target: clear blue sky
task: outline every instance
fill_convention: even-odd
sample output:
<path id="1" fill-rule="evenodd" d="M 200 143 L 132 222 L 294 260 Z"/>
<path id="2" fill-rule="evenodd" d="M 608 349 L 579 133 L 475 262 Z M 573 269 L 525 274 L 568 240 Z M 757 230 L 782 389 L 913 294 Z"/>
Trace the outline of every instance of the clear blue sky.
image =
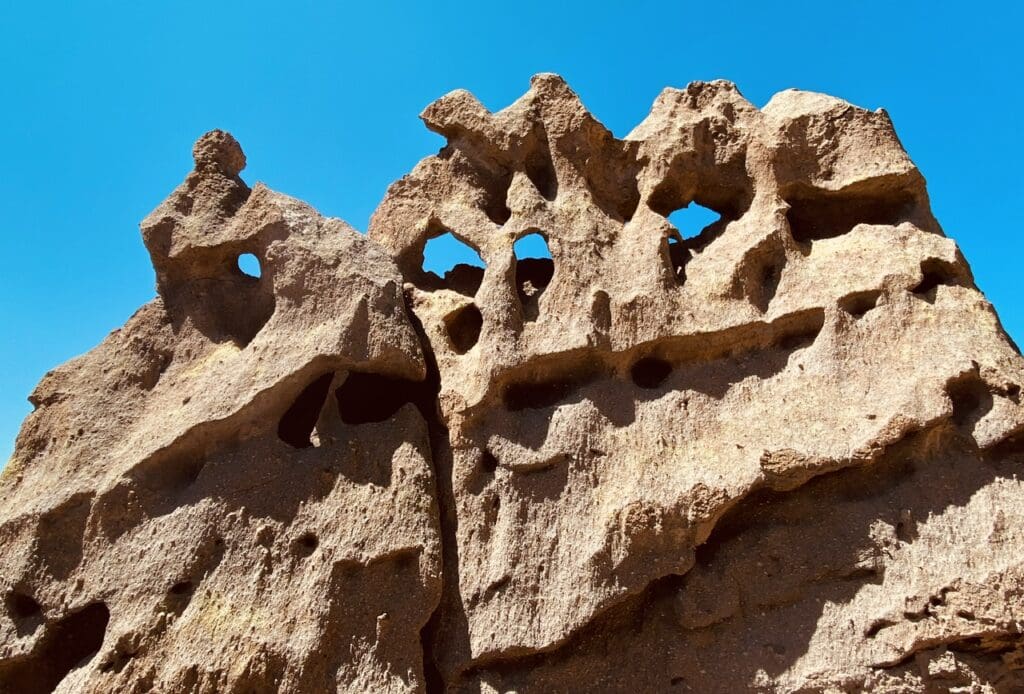
<path id="1" fill-rule="evenodd" d="M 426 103 L 457 87 L 468 88 L 491 109 L 503 108 L 527 89 L 530 75 L 547 70 L 563 74 L 597 117 L 621 137 L 643 118 L 661 88 L 726 77 L 759 107 L 777 90 L 793 87 L 830 93 L 867 108 L 887 108 L 907 149 L 928 179 L 934 210 L 947 233 L 959 241 L 983 290 L 995 304 L 1012 336 L 1024 344 L 1024 317 L 1019 294 L 1024 204 L 1021 30 L 1024 14 L 1017 3 L 1005 2 L 635 2 L 373 3 L 245 2 L 4 2 L 0 5 L 0 59 L 4 97 L 0 105 L 0 220 L 4 241 L 0 293 L 0 466 L 8 457 L 21 419 L 31 410 L 25 398 L 46 370 L 90 348 L 154 295 L 154 278 L 136 224 L 172 190 L 189 170 L 192 141 L 215 126 L 234 132 L 248 154 L 247 182 L 263 181 L 363 230 L 388 184 L 442 144 L 416 118 Z"/>

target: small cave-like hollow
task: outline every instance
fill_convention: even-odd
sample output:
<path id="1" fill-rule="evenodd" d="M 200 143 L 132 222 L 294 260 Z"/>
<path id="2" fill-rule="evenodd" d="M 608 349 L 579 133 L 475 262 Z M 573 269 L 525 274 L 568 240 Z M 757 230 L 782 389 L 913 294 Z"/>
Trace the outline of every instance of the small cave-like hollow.
<path id="1" fill-rule="evenodd" d="M 954 286 L 963 286 L 966 282 L 964 277 L 965 273 L 952 263 L 935 258 L 923 260 L 920 265 L 922 280 L 910 291 L 915 295 L 919 296 L 930 302 L 934 302 L 937 287 L 941 285 Z"/>
<path id="2" fill-rule="evenodd" d="M 314 446 L 313 433 L 329 391 L 330 385 L 334 377 L 334 373 L 325 373 L 317 378 L 303 389 L 292 404 L 279 420 L 278 429 L 278 435 L 281 440 L 295 448 L 306 448 Z"/>
<path id="3" fill-rule="evenodd" d="M 20 694 L 51 694 L 74 669 L 85 666 L 100 650 L 105 638 L 111 613 L 104 602 L 95 602 L 67 615 L 54 623 L 48 624 L 36 647 L 28 656 L 0 663 L 0 681 L 8 691 Z"/>
<path id="4" fill-rule="evenodd" d="M 354 425 L 382 422 L 388 420 L 402 407 L 407 404 L 415 404 L 422 409 L 426 405 L 425 396 L 425 383 L 411 381 L 386 375 L 364 372 L 350 372 L 342 384 L 335 392 L 341 418 L 344 423 Z"/>
<path id="5" fill-rule="evenodd" d="M 552 201 L 557 197 L 558 189 L 557 173 L 554 167 L 550 152 L 545 141 L 542 146 L 526 156 L 524 163 L 524 172 L 536 189 L 545 200 Z"/>
<path id="6" fill-rule="evenodd" d="M 993 396 L 988 386 L 976 371 L 972 371 L 952 381 L 947 385 L 946 392 L 952 404 L 951 420 L 957 427 L 971 428 L 991 410 L 993 405 Z"/>
<path id="7" fill-rule="evenodd" d="M 857 224 L 888 225 L 894 226 L 913 217 L 917 203 L 910 193 L 897 190 L 874 193 L 862 192 L 836 192 L 804 187 L 783 196 L 789 206 L 786 215 L 792 237 L 797 243 L 806 244 L 814 241 L 838 237 L 850 232 Z"/>
<path id="8" fill-rule="evenodd" d="M 839 304 L 840 308 L 855 318 L 860 318 L 877 306 L 881 294 L 881 290 L 868 290 L 864 291 L 856 292 L 840 299 Z"/>
<path id="9" fill-rule="evenodd" d="M 505 385 L 502 392 L 503 405 L 509 411 L 519 411 L 529 409 L 542 409 L 556 405 L 571 398 L 582 388 L 607 374 L 605 369 L 600 364 L 589 362 L 582 362 L 563 369 L 554 369 L 510 382 Z"/>
<path id="10" fill-rule="evenodd" d="M 470 303 L 448 314 L 443 320 L 452 347 L 457 354 L 464 354 L 471 350 L 478 342 L 483 324 L 483 315 L 475 303 Z"/>
<path id="11" fill-rule="evenodd" d="M 686 245 L 678 232 L 673 231 L 669 235 L 663 242 L 663 252 L 671 275 L 677 285 L 683 285 L 686 280 L 686 266 L 692 257 L 692 253 Z"/>
<path id="12" fill-rule="evenodd" d="M 319 544 L 319 540 L 316 534 L 312 532 L 305 532 L 297 538 L 293 544 L 294 552 L 301 558 L 310 557 L 317 548 Z"/>
<path id="13" fill-rule="evenodd" d="M 670 362 L 656 357 L 648 356 L 640 359 L 634 363 L 630 370 L 631 379 L 638 387 L 646 389 L 655 389 L 661 386 L 671 373 L 673 368 Z"/>
<path id="14" fill-rule="evenodd" d="M 7 610 L 15 624 L 16 630 L 19 636 L 23 636 L 33 633 L 44 620 L 44 614 L 41 605 L 32 597 L 22 592 L 14 591 L 7 596 Z"/>

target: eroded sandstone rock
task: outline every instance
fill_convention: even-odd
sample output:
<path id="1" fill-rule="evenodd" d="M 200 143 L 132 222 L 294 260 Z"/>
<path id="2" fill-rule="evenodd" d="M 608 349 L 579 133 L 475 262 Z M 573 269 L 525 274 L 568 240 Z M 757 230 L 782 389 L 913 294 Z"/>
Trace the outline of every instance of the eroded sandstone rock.
<path id="1" fill-rule="evenodd" d="M 383 251 L 340 221 L 322 218 L 308 206 L 259 186 L 251 190 L 236 176 L 245 160 L 231 136 L 215 131 L 198 141 L 195 172 L 141 226 L 157 272 L 159 296 L 88 354 L 48 374 L 31 397 L 34 404 L 0 488 L 0 574 L 8 607 L 1 622 L 0 679 L 10 692 L 60 691 L 415 691 L 423 685 L 419 631 L 431 614 L 440 586 L 440 549 L 428 428 L 422 415 L 425 360 L 403 306 L 401 277 Z M 235 265 L 246 251 L 261 258 L 261 278 L 247 277 Z M 363 406 L 367 391 L 389 388 L 389 403 L 374 410 Z"/>
<path id="2" fill-rule="evenodd" d="M 0 680 L 12 691 L 861 691 L 1016 691 L 1024 686 L 1024 490 L 1017 478 L 1024 455 L 1023 362 L 957 249 L 931 215 L 923 178 L 903 150 L 888 118 L 822 95 L 788 90 L 757 110 L 728 82 L 699 83 L 661 93 L 648 117 L 621 141 L 600 124 L 559 77 L 539 74 L 525 97 L 494 114 L 465 92 L 452 92 L 427 108 L 422 118 L 449 143 L 388 190 L 366 237 L 290 198 L 241 182 L 245 157 L 231 136 L 215 130 L 196 143 L 194 173 L 142 224 L 161 294 L 95 350 L 46 375 L 0 483 L 0 590 L 4 591 Z M 441 278 L 421 268 L 427 239 L 449 232 L 479 252 L 486 268 L 458 266 Z M 677 230 L 669 215 L 691 203 L 709 207 L 722 218 L 702 230 Z M 551 259 L 516 259 L 515 242 L 534 233 L 544 237 Z M 246 277 L 235 265 L 244 252 L 260 258 L 262 276 Z"/>

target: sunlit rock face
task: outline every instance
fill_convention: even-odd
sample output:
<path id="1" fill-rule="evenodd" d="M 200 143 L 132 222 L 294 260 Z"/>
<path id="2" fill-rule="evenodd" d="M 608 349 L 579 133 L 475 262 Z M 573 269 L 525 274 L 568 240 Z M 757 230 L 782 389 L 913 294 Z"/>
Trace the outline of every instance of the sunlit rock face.
<path id="1" fill-rule="evenodd" d="M 956 247 L 931 215 L 923 178 L 903 150 L 887 116 L 818 94 L 787 90 L 758 110 L 725 81 L 664 90 L 646 119 L 622 140 L 602 126 L 558 76 L 540 74 L 516 104 L 492 114 L 466 92 L 453 92 L 427 107 L 422 118 L 448 145 L 389 188 L 366 237 L 292 199 L 238 178 L 246 160 L 231 135 L 215 130 L 196 143 L 194 172 L 141 226 L 156 272 L 159 296 L 91 352 L 47 374 L 31 397 L 34 406 L 0 482 L 0 682 L 12 692 L 626 691 L 1015 691 L 1024 685 L 1024 410 L 1019 403 L 1024 364 Z M 448 233 L 478 252 L 483 268 L 460 265 L 441 276 L 423 269 L 425 243 Z M 677 228 L 675 211 L 699 204 L 720 218 L 703 228 Z M 517 241 L 540 236 L 551 258 L 517 258 Z M 259 277 L 238 270 L 243 254 L 257 256 Z"/>

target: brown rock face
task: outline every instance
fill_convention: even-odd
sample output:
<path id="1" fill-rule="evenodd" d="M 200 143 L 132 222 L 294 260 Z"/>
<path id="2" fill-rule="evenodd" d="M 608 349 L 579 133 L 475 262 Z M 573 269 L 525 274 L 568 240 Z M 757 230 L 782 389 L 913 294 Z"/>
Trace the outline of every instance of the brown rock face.
<path id="1" fill-rule="evenodd" d="M 91 352 L 46 375 L 0 482 L 0 682 L 9 692 L 636 691 L 661 692 L 1024 691 L 1024 406 L 1024 361 L 930 212 L 924 181 L 901 147 L 888 117 L 818 94 L 784 91 L 759 111 L 725 81 L 663 91 L 648 117 L 622 141 L 596 121 L 559 77 L 540 74 L 520 101 L 493 115 L 466 92 L 453 92 L 428 107 L 422 118 L 449 143 L 389 189 L 365 237 L 303 204 L 238 178 L 246 159 L 231 135 L 215 130 L 195 144 L 195 171 L 141 226 L 156 271 L 159 296 Z M 442 277 L 422 270 L 425 243 L 447 231 L 479 252 L 486 268 L 458 266 Z M 668 215 L 694 203 L 722 217 L 702 230 L 676 229 Z M 515 243 L 532 233 L 544 237 L 551 259 L 516 258 Z M 260 278 L 237 269 L 242 253 L 260 259 Z"/>

